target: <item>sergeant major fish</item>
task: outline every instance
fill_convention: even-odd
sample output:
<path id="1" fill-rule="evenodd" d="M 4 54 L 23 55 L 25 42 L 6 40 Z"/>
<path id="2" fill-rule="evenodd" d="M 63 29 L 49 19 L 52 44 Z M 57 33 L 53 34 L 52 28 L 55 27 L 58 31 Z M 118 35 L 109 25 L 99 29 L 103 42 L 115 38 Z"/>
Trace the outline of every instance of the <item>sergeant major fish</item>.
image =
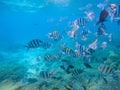
<path id="1" fill-rule="evenodd" d="M 98 70 L 103 74 L 113 75 L 115 73 L 115 69 L 107 65 L 102 65 L 98 67 Z"/>
<path id="2" fill-rule="evenodd" d="M 52 76 L 56 73 L 54 71 L 48 72 L 50 71 L 42 71 L 39 73 L 39 77 L 45 79 L 52 78 Z"/>
<path id="3" fill-rule="evenodd" d="M 46 53 L 44 57 L 44 60 L 49 61 L 51 61 L 53 58 L 54 57 L 50 54 Z"/>
<path id="4" fill-rule="evenodd" d="M 75 23 L 80 27 L 86 26 L 88 21 L 87 20 L 86 18 L 80 18 L 74 21 L 74 23 Z"/>
<path id="5" fill-rule="evenodd" d="M 29 48 L 28 49 L 28 50 L 31 49 L 41 47 L 41 46 L 43 42 L 42 41 L 38 39 L 33 39 L 35 40 L 32 40 L 29 42 L 28 43 L 25 47 Z"/>
<path id="6" fill-rule="evenodd" d="M 77 49 L 79 53 L 83 55 L 85 51 L 85 46 L 77 42 L 75 43 L 76 51 Z"/>
<path id="7" fill-rule="evenodd" d="M 58 31 L 54 31 L 50 33 L 48 33 L 48 37 L 56 41 L 60 40 L 62 37 Z"/>
<path id="8" fill-rule="evenodd" d="M 72 76 L 74 77 L 79 75 L 84 72 L 83 71 L 82 69 L 75 69 L 74 71 L 73 69 Z"/>

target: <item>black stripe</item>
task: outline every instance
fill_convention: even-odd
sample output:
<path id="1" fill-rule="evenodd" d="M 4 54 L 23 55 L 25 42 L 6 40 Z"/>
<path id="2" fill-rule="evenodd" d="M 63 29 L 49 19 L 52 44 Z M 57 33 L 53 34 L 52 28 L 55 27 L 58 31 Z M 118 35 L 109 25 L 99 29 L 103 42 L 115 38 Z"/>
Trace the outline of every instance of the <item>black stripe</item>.
<path id="1" fill-rule="evenodd" d="M 35 40 L 36 46 L 37 47 L 39 47 L 39 40 Z"/>
<path id="2" fill-rule="evenodd" d="M 79 69 L 76 70 L 76 75 L 80 74 L 79 73 Z"/>
<path id="3" fill-rule="evenodd" d="M 38 47 L 37 40 L 34 40 L 35 46 L 35 48 Z"/>
<path id="4" fill-rule="evenodd" d="M 31 44 L 31 48 L 34 48 L 34 44 L 32 40 L 30 43 Z"/>
<path id="5" fill-rule="evenodd" d="M 81 27 L 82 21 L 81 17 L 80 19 L 80 23 L 79 23 Z"/>
<path id="6" fill-rule="evenodd" d="M 33 48 L 35 48 L 36 47 L 35 42 L 35 40 L 33 40 L 32 43 Z"/>
<path id="7" fill-rule="evenodd" d="M 110 67 L 106 66 L 106 73 L 110 73 L 109 72 Z"/>

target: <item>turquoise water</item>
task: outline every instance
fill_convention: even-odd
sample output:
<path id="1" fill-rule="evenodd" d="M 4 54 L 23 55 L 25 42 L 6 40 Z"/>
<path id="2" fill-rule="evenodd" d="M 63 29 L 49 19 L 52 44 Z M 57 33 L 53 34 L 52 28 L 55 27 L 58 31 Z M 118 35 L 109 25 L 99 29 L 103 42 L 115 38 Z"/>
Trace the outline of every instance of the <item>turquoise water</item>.
<path id="1" fill-rule="evenodd" d="M 104 32 L 108 35 L 96 35 L 97 31 L 101 24 L 95 26 L 95 24 L 99 17 L 102 9 L 97 6 L 101 3 L 102 5 L 106 2 L 102 0 L 91 1 L 93 0 L 32 0 L 0 0 L 0 61 L 0 90 L 120 90 L 120 37 L 119 39 L 120 31 L 120 25 L 117 20 L 110 21 L 111 16 L 109 14 L 106 19 L 103 23 L 104 23 L 106 28 Z M 107 4 L 104 8 L 110 12 L 109 4 L 113 3 L 117 5 L 120 4 L 120 0 L 106 0 Z M 81 22 L 79 22 L 79 18 L 85 19 L 87 18 L 87 24 L 84 26 L 80 26 Z M 90 49 L 91 44 L 95 45 L 93 52 L 87 53 L 86 51 Z M 81 46 L 78 51 L 76 47 L 76 42 L 85 47 L 81 49 Z M 93 13 L 93 17 L 91 20 L 86 17 L 91 12 Z M 72 36 L 67 33 L 71 31 L 75 32 L 75 37 L 70 37 Z M 88 30 L 91 32 L 84 35 L 83 36 L 82 30 Z M 55 30 L 58 34 L 48 37 L 49 33 L 53 33 Z M 76 29 L 76 25 L 72 24 L 77 20 L 78 27 Z M 38 42 L 33 40 L 41 40 L 42 42 Z M 111 34 L 113 36 L 110 38 L 109 38 Z M 106 43 L 105 46 L 103 45 L 104 43 Z"/>

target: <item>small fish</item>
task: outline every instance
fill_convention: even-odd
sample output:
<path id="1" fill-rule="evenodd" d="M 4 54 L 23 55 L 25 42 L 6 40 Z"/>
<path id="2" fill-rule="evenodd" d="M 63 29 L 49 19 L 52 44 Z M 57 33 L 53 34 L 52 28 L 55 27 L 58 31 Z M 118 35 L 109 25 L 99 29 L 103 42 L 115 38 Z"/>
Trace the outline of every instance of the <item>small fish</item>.
<path id="1" fill-rule="evenodd" d="M 46 79 L 51 78 L 54 74 L 54 72 L 42 71 L 39 73 L 40 78 Z"/>
<path id="2" fill-rule="evenodd" d="M 91 65 L 85 62 L 83 62 L 83 65 L 87 68 L 93 68 Z"/>
<path id="3" fill-rule="evenodd" d="M 55 54 L 57 55 L 53 55 L 53 59 L 56 60 L 60 60 L 61 59 L 61 55 L 59 54 Z"/>
<path id="4" fill-rule="evenodd" d="M 113 75 L 115 73 L 115 69 L 111 67 L 108 65 L 103 65 L 99 66 L 98 70 L 102 73 L 104 74 Z"/>
<path id="5" fill-rule="evenodd" d="M 85 46 L 77 42 L 75 43 L 76 49 L 77 50 L 78 50 L 80 54 L 82 54 L 83 55 L 85 51 Z"/>
<path id="6" fill-rule="evenodd" d="M 44 60 L 49 61 L 51 61 L 53 58 L 51 54 L 46 53 L 44 57 Z"/>
<path id="7" fill-rule="evenodd" d="M 61 49 L 62 54 L 65 54 L 70 55 L 74 53 L 74 51 L 70 48 L 66 47 Z"/>
<path id="8" fill-rule="evenodd" d="M 96 23 L 97 26 L 99 23 L 104 23 L 102 22 L 106 21 L 106 19 L 108 15 L 108 11 L 105 9 L 103 10 L 102 10 L 100 14 L 99 19 Z"/>
<path id="9" fill-rule="evenodd" d="M 65 89 L 68 90 L 72 90 L 73 86 L 69 84 L 65 86 Z"/>
<path id="10" fill-rule="evenodd" d="M 74 71 L 73 69 L 72 76 L 76 76 L 81 74 L 82 72 L 83 74 L 83 70 L 79 69 L 75 69 Z"/>
<path id="11" fill-rule="evenodd" d="M 48 34 L 49 39 L 50 38 L 56 41 L 60 40 L 62 37 L 58 31 L 54 31 Z"/>
<path id="12" fill-rule="evenodd" d="M 88 21 L 87 20 L 86 18 L 80 18 L 74 21 L 75 22 L 76 22 L 79 27 L 81 27 L 86 26 Z"/>
<path id="13" fill-rule="evenodd" d="M 28 41 L 28 44 L 25 46 L 29 49 L 27 50 L 31 49 L 41 47 L 41 46 L 43 42 L 41 40 L 37 39 L 33 40 L 32 39 L 29 43 Z"/>

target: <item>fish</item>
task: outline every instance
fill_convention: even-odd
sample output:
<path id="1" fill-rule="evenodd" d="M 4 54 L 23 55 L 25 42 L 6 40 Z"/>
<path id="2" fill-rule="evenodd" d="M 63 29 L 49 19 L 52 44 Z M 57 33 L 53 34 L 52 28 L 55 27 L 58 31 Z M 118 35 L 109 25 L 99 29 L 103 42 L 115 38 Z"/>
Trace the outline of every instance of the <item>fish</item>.
<path id="1" fill-rule="evenodd" d="M 97 24 L 101 23 L 105 22 L 108 15 L 108 11 L 105 9 L 103 10 L 102 10 L 100 14 L 99 19 L 96 23 L 95 25 L 99 25 Z"/>
<path id="2" fill-rule="evenodd" d="M 85 62 L 83 62 L 83 65 L 87 68 L 93 68 L 91 65 Z"/>
<path id="3" fill-rule="evenodd" d="M 73 70 L 72 74 L 73 78 L 75 76 L 81 75 L 79 74 L 83 73 L 83 70 L 81 69 L 76 69 L 74 70 Z"/>
<path id="4" fill-rule="evenodd" d="M 79 53 L 83 55 L 85 51 L 85 46 L 77 42 L 76 43 L 76 51 L 77 49 Z"/>
<path id="5" fill-rule="evenodd" d="M 72 90 L 73 88 L 73 86 L 69 84 L 65 86 L 65 89 L 68 90 Z"/>
<path id="6" fill-rule="evenodd" d="M 74 52 L 71 48 L 67 47 L 61 49 L 62 54 L 72 55 Z"/>
<path id="7" fill-rule="evenodd" d="M 115 69 L 108 65 L 102 65 L 98 67 L 98 70 L 103 74 L 113 75 L 115 73 Z"/>
<path id="8" fill-rule="evenodd" d="M 55 30 L 55 31 L 52 32 L 48 34 L 48 37 L 56 41 L 61 40 L 62 37 L 59 32 Z"/>
<path id="9" fill-rule="evenodd" d="M 61 59 L 61 55 L 59 54 L 55 54 L 57 55 L 53 55 L 53 59 L 56 60 L 60 60 Z"/>
<path id="10" fill-rule="evenodd" d="M 27 47 L 28 51 L 30 49 L 37 48 L 41 47 L 41 46 L 43 42 L 42 41 L 38 39 L 33 39 L 35 40 L 32 40 L 29 42 L 28 43 L 25 47 Z"/>
<path id="11" fill-rule="evenodd" d="M 88 21 L 87 20 L 86 18 L 80 18 L 74 21 L 79 27 L 81 27 L 86 26 Z"/>
<path id="12" fill-rule="evenodd" d="M 46 53 L 44 57 L 44 60 L 49 61 L 50 61 L 54 58 L 53 57 L 51 54 L 47 53 Z"/>
<path id="13" fill-rule="evenodd" d="M 54 72 L 45 71 L 41 71 L 39 74 L 39 77 L 44 79 L 48 79 L 53 77 L 52 76 L 54 75 Z"/>

